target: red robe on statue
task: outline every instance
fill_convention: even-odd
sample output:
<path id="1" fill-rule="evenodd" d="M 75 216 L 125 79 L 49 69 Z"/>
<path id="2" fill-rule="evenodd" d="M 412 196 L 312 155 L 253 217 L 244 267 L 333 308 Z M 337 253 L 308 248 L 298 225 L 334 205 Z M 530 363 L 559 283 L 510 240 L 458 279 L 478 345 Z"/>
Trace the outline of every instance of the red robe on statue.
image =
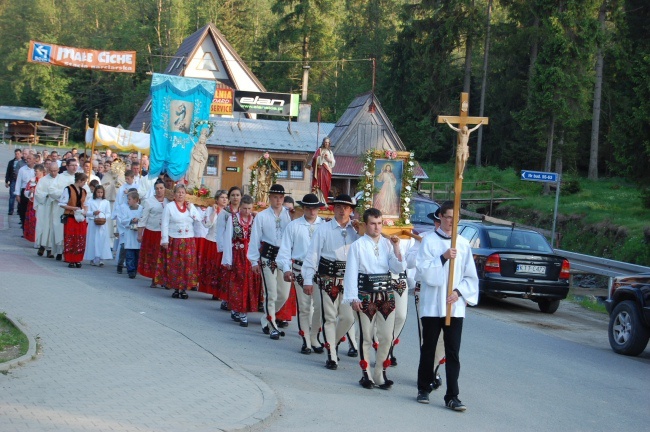
<path id="1" fill-rule="evenodd" d="M 323 157 L 324 153 L 327 153 L 327 157 L 331 157 L 333 161 L 333 155 L 331 151 L 332 150 L 320 148 L 316 150 L 316 151 L 312 159 L 312 175 L 311 190 L 318 196 L 317 189 L 322 193 L 323 197 L 318 197 L 327 201 L 331 187 L 332 172 L 331 171 L 331 163 L 323 163 Z"/>

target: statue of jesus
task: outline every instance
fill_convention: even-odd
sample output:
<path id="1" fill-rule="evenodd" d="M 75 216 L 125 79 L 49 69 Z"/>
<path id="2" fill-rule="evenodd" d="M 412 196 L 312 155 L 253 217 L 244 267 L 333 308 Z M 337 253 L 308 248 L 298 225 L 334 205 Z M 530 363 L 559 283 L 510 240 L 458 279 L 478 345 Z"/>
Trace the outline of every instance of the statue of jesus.
<path id="1" fill-rule="evenodd" d="M 456 165 L 459 178 L 463 180 L 463 174 L 467 160 L 469 159 L 469 151 L 468 142 L 471 132 L 476 131 L 483 123 L 482 119 L 474 128 L 470 129 L 465 125 L 460 129 L 455 127 L 445 118 L 445 122 L 454 131 L 458 132 L 458 141 L 456 155 Z"/>

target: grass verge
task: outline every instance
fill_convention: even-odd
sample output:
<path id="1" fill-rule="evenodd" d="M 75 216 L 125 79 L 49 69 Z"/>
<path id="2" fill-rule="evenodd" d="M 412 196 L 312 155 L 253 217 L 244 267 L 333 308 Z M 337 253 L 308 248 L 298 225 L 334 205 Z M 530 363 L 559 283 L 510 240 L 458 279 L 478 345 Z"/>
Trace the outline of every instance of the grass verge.
<path id="1" fill-rule="evenodd" d="M 27 336 L 20 331 L 6 316 L 6 315 L 3 311 L 0 315 L 0 363 L 3 363 L 19 357 L 27 353 L 29 346 L 29 342 Z"/>
<path id="2" fill-rule="evenodd" d="M 600 313 L 607 314 L 607 311 L 605 305 L 592 296 L 578 296 L 571 294 L 568 295 L 567 300 L 573 303 L 577 304 L 586 309 Z"/>

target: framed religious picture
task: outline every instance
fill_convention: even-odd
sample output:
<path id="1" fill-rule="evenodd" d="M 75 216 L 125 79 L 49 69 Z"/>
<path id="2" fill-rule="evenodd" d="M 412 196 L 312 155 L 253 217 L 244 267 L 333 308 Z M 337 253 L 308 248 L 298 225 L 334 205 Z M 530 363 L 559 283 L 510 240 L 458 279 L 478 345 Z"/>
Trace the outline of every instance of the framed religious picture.
<path id="1" fill-rule="evenodd" d="M 411 223 L 410 219 L 412 212 L 411 197 L 416 186 L 414 175 L 415 160 L 413 152 L 405 152 L 370 150 L 363 157 L 363 174 L 358 185 L 357 197 L 360 197 L 362 211 L 372 207 L 379 209 L 383 213 L 384 224 L 389 227 L 396 227 L 411 228 Z"/>

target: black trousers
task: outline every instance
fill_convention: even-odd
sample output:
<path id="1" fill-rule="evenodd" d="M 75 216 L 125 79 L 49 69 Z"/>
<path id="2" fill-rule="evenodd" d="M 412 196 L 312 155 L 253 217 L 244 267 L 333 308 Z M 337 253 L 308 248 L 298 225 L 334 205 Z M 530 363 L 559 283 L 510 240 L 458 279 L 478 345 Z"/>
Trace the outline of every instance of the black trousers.
<path id="1" fill-rule="evenodd" d="M 20 201 L 18 204 L 18 212 L 20 219 L 22 225 L 24 226 L 28 202 L 28 198 L 24 196 L 25 187 L 20 190 Z"/>
<path id="2" fill-rule="evenodd" d="M 452 397 L 457 397 L 459 393 L 458 380 L 460 369 L 459 353 L 460 349 L 463 323 L 463 318 L 451 318 L 451 326 L 445 327 L 445 318 L 431 317 L 421 317 L 422 329 L 422 336 L 423 342 L 421 347 L 419 367 L 418 368 L 418 390 L 429 392 L 431 389 L 430 385 L 433 381 L 434 377 L 434 362 L 435 350 L 441 330 L 443 332 L 446 360 L 445 367 L 447 388 L 445 401 Z"/>

